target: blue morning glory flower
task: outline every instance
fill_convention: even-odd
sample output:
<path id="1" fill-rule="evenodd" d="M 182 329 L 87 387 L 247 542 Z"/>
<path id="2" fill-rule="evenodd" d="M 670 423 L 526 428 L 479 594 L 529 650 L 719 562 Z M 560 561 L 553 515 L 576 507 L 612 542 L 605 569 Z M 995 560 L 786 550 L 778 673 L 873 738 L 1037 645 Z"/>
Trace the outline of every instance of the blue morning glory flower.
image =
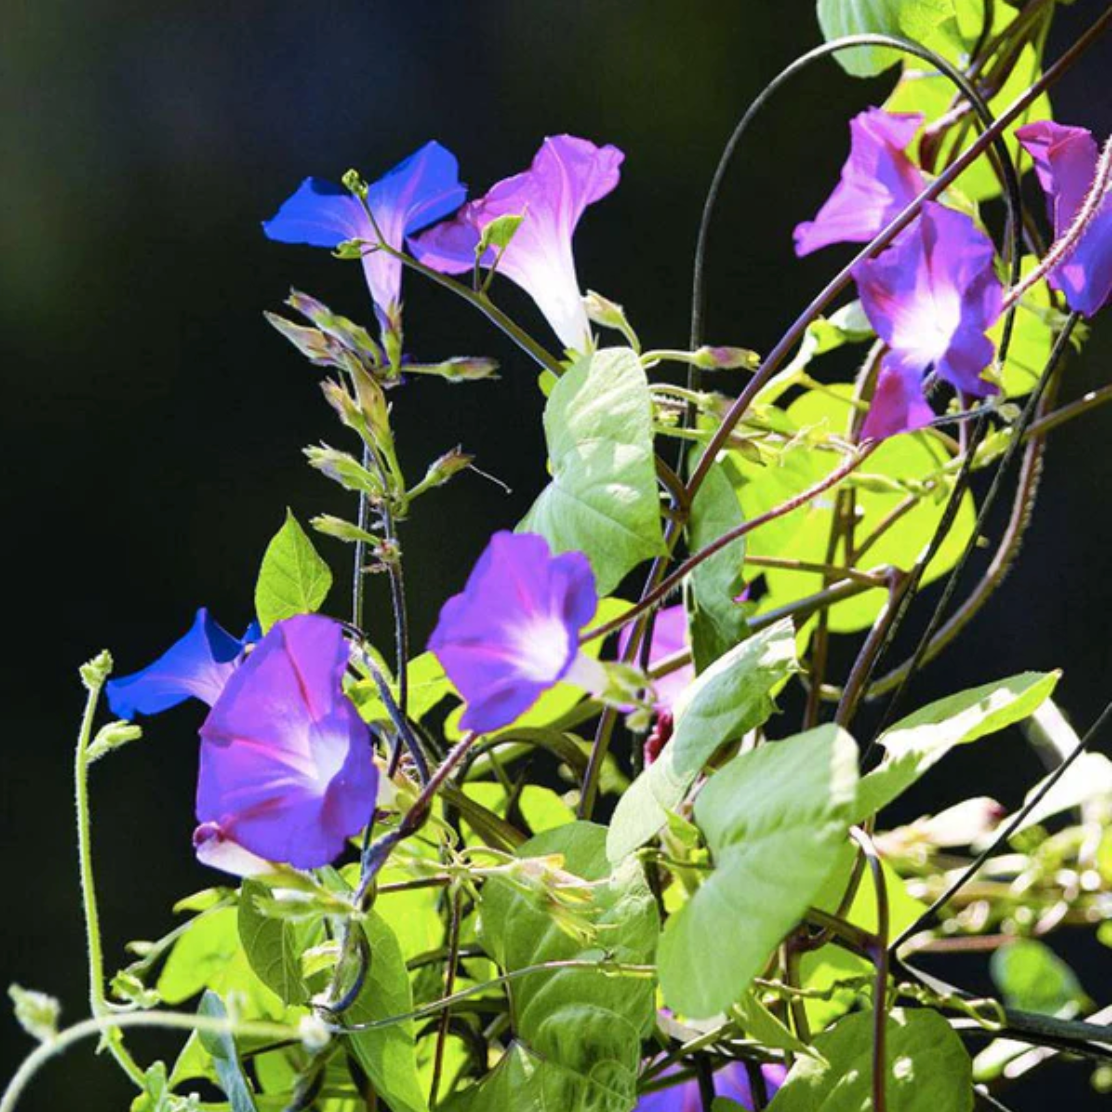
<path id="1" fill-rule="evenodd" d="M 386 243 L 400 251 L 407 236 L 454 212 L 466 199 L 467 188 L 458 181 L 458 163 L 456 157 L 434 140 L 425 145 L 368 187 L 366 203 Z M 311 176 L 284 202 L 276 215 L 262 225 L 267 236 L 275 241 L 331 248 L 353 238 L 375 243 L 378 238 L 363 203 L 342 186 Z M 368 251 L 363 257 L 363 266 L 370 292 L 383 328 L 398 328 L 402 263 L 384 251 Z"/>
<path id="2" fill-rule="evenodd" d="M 173 707 L 189 698 L 198 698 L 210 706 L 216 701 L 241 658 L 248 643 L 258 639 L 260 632 L 254 622 L 241 639 L 233 637 L 213 619 L 205 608 L 200 608 L 190 630 L 158 659 L 141 671 L 107 682 L 106 693 L 111 711 L 120 718 L 133 719 L 137 714 L 151 715 Z"/>

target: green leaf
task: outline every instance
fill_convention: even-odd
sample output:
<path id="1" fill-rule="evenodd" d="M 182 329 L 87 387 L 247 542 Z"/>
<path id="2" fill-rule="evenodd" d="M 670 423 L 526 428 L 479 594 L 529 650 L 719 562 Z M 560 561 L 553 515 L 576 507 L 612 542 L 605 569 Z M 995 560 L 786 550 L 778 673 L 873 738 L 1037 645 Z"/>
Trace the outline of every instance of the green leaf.
<path id="1" fill-rule="evenodd" d="M 331 572 L 314 548 L 311 540 L 288 509 L 286 520 L 266 549 L 260 570 L 255 593 L 256 612 L 264 633 L 277 621 L 299 614 L 316 612 L 325 600 L 332 583 Z"/>
<path id="2" fill-rule="evenodd" d="M 445 1105 L 446 1112 L 627 1112 L 635 1105 L 642 1038 L 650 1032 L 655 1018 L 653 981 L 610 973 L 601 969 L 565 968 L 528 974 L 509 983 L 515 1039 L 491 1075 Z M 657 907 L 638 862 L 630 859 L 611 876 L 605 853 L 605 829 L 591 823 L 574 823 L 541 834 L 519 849 L 522 857 L 562 854 L 565 870 L 593 884 L 598 942 L 617 963 L 651 963 L 659 928 Z M 545 962 L 602 958 L 599 948 L 588 949 L 563 930 L 544 906 L 507 880 L 489 880 L 483 890 L 481 903 L 482 943 L 493 959 L 507 972 Z"/>
<path id="3" fill-rule="evenodd" d="M 928 544 L 943 516 L 950 484 L 937 476 L 950 457 L 940 441 L 928 431 L 886 439 L 873 453 L 860 471 L 881 481 L 866 484 L 857 476 L 855 537 L 859 543 L 913 493 L 919 499 L 872 545 L 864 561 L 865 570 L 886 564 L 908 570 Z M 838 465 L 841 457 L 830 451 L 816 451 L 810 436 L 844 435 L 852 411 L 848 403 L 853 389 L 838 383 L 824 392 L 809 390 L 790 405 L 786 412 L 800 435 L 773 462 L 763 468 L 737 459 L 742 478 L 739 496 L 745 516 L 750 519 L 775 508 L 819 481 Z M 747 552 L 754 556 L 768 556 L 826 563 L 836 498 L 827 493 L 753 532 L 747 539 Z M 775 568 L 753 569 L 761 572 L 768 590 L 761 602 L 762 611 L 774 609 L 823 589 L 822 575 Z M 966 492 L 950 532 L 924 574 L 923 584 L 931 583 L 953 567 L 973 531 L 975 516 L 973 498 Z M 888 595 L 881 588 L 838 603 L 828 611 L 830 629 L 835 632 L 855 632 L 871 627 Z"/>
<path id="4" fill-rule="evenodd" d="M 518 528 L 543 534 L 556 552 L 583 551 L 591 561 L 600 594 L 609 594 L 634 566 L 664 551 L 654 464 L 650 398 L 645 373 L 634 351 L 615 347 L 580 359 L 556 384 L 546 406 L 544 421 L 552 478 Z"/>
<path id="5" fill-rule="evenodd" d="M 234 1037 L 229 1033 L 210 1032 L 198 1032 L 201 1043 L 212 1059 L 219 1084 L 228 1098 L 233 1112 L 257 1112 L 255 1101 L 238 1056 Z M 222 1019 L 227 1018 L 227 1012 L 221 999 L 215 992 L 205 991 L 198 1009 L 199 1015 Z"/>
<path id="6" fill-rule="evenodd" d="M 131 1112 L 201 1112 L 201 1106 L 195 1093 L 185 1098 L 174 1094 L 168 1081 L 165 1063 L 156 1060 L 147 1070 L 144 1076 L 143 1092 L 134 1099 L 130 1107 Z"/>
<path id="7" fill-rule="evenodd" d="M 428 1105 L 418 1077 L 414 1023 L 410 1019 L 388 1026 L 353 1032 L 347 1042 L 377 1091 L 395 1112 L 427 1112 Z M 409 977 L 397 936 L 381 915 L 371 909 L 364 918 L 363 925 L 372 958 L 362 990 L 344 1017 L 355 1027 L 413 1011 L 413 999 Z"/>
<path id="8" fill-rule="evenodd" d="M 692 650 L 696 670 L 700 672 L 740 642 L 747 632 L 747 608 L 733 601 L 743 586 L 742 571 L 745 549 L 745 538 L 740 538 L 695 568 L 688 578 L 686 599 L 691 629 Z M 742 524 L 744 520 L 731 474 L 734 470 L 728 456 L 724 456 L 711 467 L 692 504 L 688 532 L 688 544 L 691 552 L 698 552 L 730 530 Z"/>
<path id="9" fill-rule="evenodd" d="M 948 78 L 925 71 L 917 60 L 912 60 L 884 107 L 887 112 L 915 112 L 923 114 L 928 125 L 949 110 L 955 90 Z M 998 92 L 987 104 L 997 117 L 1042 74 L 1039 52 L 1029 43 L 1019 53 L 1017 61 Z M 1001 195 L 1002 190 L 999 179 L 987 159 L 982 157 L 957 179 L 956 186 L 966 198 L 981 201 Z M 1044 92 L 1005 130 L 1004 139 L 1013 159 L 1017 159 L 1021 150 L 1013 131 L 1024 124 L 1052 118 L 1050 100 Z M 939 165 L 944 165 L 971 144 L 980 131 L 978 127 L 962 128 L 953 128 L 951 133 L 960 137 L 960 146 L 956 150 L 953 139 L 941 144 Z M 1018 14 L 1017 7 L 1006 3 L 994 4 L 993 35 L 1004 31 Z M 1025 155 L 1018 159 L 1021 172 L 1032 165 L 1029 157 Z"/>
<path id="10" fill-rule="evenodd" d="M 475 249 L 475 258 L 480 261 L 490 246 L 502 251 L 509 245 L 526 216 L 522 214 L 506 214 L 496 218 L 485 226 Z"/>
<path id="11" fill-rule="evenodd" d="M 1006 1005 L 1021 1010 L 1066 1018 L 1076 1015 L 1089 1000 L 1074 971 L 1045 944 L 1033 939 L 1019 939 L 995 950 L 990 961 L 990 972 L 994 982 L 1002 994 Z"/>
<path id="12" fill-rule="evenodd" d="M 826 40 L 862 33 L 881 33 L 914 41 L 945 54 L 960 50 L 964 43 L 959 15 L 960 0 L 818 0 L 817 11 L 819 22 Z M 905 55 L 892 49 L 868 46 L 841 51 L 835 56 L 846 72 L 858 77 L 874 76 L 900 61 Z"/>
<path id="13" fill-rule="evenodd" d="M 688 687 L 676 704 L 674 734 L 658 759 L 641 774 L 619 800 L 608 835 L 607 848 L 611 862 L 621 861 L 663 829 L 669 812 L 678 806 L 706 763 L 724 743 L 740 739 L 745 733 L 764 723 L 775 709 L 771 692 L 797 667 L 794 628 L 786 619 L 749 638 L 716 661 Z"/>
<path id="14" fill-rule="evenodd" d="M 941 1015 L 929 1009 L 908 1010 L 892 1009 L 887 1020 L 887 1107 L 890 1112 L 971 1112 L 973 1105 L 971 1063 L 959 1037 Z M 799 1057 L 769 1108 L 769 1112 L 872 1112 L 873 1017 L 868 1013 L 858 1013 L 841 1020 L 834 1028 L 817 1036 L 813 1045 L 825 1060 Z"/>
<path id="15" fill-rule="evenodd" d="M 977 687 L 932 703 L 890 727 L 877 739 L 886 751 L 882 764 L 861 780 L 854 821 L 861 821 L 889 804 L 957 745 L 971 742 L 1023 720 L 1033 713 L 1053 691 L 1060 677 L 1058 672 L 1045 673 L 1027 672 Z"/>
<path id="16" fill-rule="evenodd" d="M 238 933 L 249 962 L 258 977 L 288 1005 L 299 1005 L 307 1002 L 310 994 L 302 976 L 301 954 L 309 945 L 308 939 L 314 928 L 312 924 L 296 923 L 266 916 L 257 908 L 256 897 L 268 897 L 271 890 L 258 881 L 246 879 L 242 887 L 238 910 Z"/>
<path id="17" fill-rule="evenodd" d="M 657 955 L 664 1003 L 690 1018 L 708 1018 L 736 1002 L 766 963 L 771 952 L 802 917 L 833 868 L 850 823 L 857 784 L 857 748 L 851 736 L 833 725 L 826 725 L 783 741 L 767 743 L 737 756 L 711 779 L 696 800 L 695 816 L 715 860 L 715 870 L 667 925 Z"/>

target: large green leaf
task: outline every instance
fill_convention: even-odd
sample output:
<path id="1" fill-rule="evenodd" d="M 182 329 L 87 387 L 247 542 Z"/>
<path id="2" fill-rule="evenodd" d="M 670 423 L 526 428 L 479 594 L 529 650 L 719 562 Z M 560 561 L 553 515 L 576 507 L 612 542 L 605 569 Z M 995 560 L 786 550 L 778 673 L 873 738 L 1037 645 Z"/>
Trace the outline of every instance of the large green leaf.
<path id="1" fill-rule="evenodd" d="M 509 983 L 515 1039 L 492 1074 L 445 1105 L 450 1112 L 627 1112 L 634 1108 L 642 1039 L 654 1024 L 654 985 L 650 979 L 608 974 L 602 969 L 565 968 L 525 975 Z M 638 862 L 630 859 L 611 875 L 605 852 L 605 829 L 590 823 L 575 823 L 548 831 L 527 842 L 518 852 L 523 857 L 562 854 L 565 870 L 593 884 L 598 943 L 590 949 L 562 929 L 545 907 L 506 881 L 488 880 L 481 896 L 482 943 L 498 965 L 509 972 L 544 962 L 597 959 L 604 952 L 619 963 L 651 963 L 659 930 L 657 907 Z"/>
<path id="2" fill-rule="evenodd" d="M 1035 939 L 1018 939 L 994 951 L 990 963 L 992 979 L 1003 995 L 1006 1004 L 1016 1009 L 1067 1018 L 1074 1016 L 1089 1000 L 1072 968 L 1045 944 Z"/>
<path id="3" fill-rule="evenodd" d="M 968 24 L 962 17 L 968 15 L 971 4 L 980 0 L 818 0 L 817 11 L 819 22 L 826 40 L 862 33 L 881 33 L 912 40 L 945 54 L 951 54 L 961 49 L 967 40 Z M 899 62 L 904 55 L 894 50 L 870 46 L 841 51 L 835 57 L 849 74 L 860 77 L 873 76 Z"/>
<path id="4" fill-rule="evenodd" d="M 653 452 L 650 398 L 646 376 L 637 355 L 628 348 L 613 348 L 583 358 L 556 383 L 545 409 L 544 421 L 552 478 L 520 525 L 521 530 L 542 533 L 557 552 L 580 550 L 587 554 L 596 575 L 600 594 L 610 593 L 632 567 L 664 551 Z"/>
<path id="5" fill-rule="evenodd" d="M 219 1084 L 228 1098 L 232 1112 L 257 1112 L 255 1101 L 238 1056 L 234 1037 L 230 1033 L 200 1032 L 199 1037 L 201 1044 L 211 1057 Z M 198 1009 L 199 1015 L 221 1019 L 227 1018 L 227 1011 L 219 996 L 211 991 L 205 991 Z"/>
<path id="6" fill-rule="evenodd" d="M 658 833 L 667 822 L 667 815 L 679 805 L 704 765 L 725 742 L 737 740 L 767 720 L 774 709 L 772 690 L 797 667 L 794 630 L 790 621 L 786 619 L 747 639 L 716 661 L 687 688 L 675 707 L 675 732 L 658 759 L 636 779 L 618 801 L 606 844 L 611 862 L 620 861 Z"/>
<path id="7" fill-rule="evenodd" d="M 701 672 L 742 640 L 747 630 L 747 608 L 733 601 L 742 587 L 742 570 L 745 548 L 744 538 L 740 538 L 695 568 L 687 580 L 686 600 L 690 622 L 692 651 L 696 669 Z M 692 504 L 688 532 L 688 544 L 691 552 L 698 552 L 727 532 L 743 523 L 741 508 L 731 476 L 733 469 L 728 456 L 723 456 L 710 469 Z"/>
<path id="8" fill-rule="evenodd" d="M 973 1107 L 971 1063 L 959 1037 L 941 1015 L 929 1009 L 910 1010 L 894 1009 L 887 1020 L 887 1107 L 890 1112 L 969 1112 Z M 874 1107 L 872 1094 L 873 1018 L 868 1012 L 850 1015 L 815 1039 L 814 1046 L 822 1058 L 799 1057 L 770 1106 L 768 1112 L 872 1112 Z"/>
<path id="9" fill-rule="evenodd" d="M 420 1084 L 417 1065 L 415 1028 L 411 1019 L 382 1027 L 353 1031 L 348 1044 L 378 1092 L 395 1112 L 428 1112 L 427 1100 Z M 412 1012 L 413 1006 L 411 984 L 397 936 L 380 914 L 371 909 L 362 922 L 370 954 L 370 963 L 363 986 L 354 1004 L 345 1014 L 345 1020 L 355 1027 Z"/>
<path id="10" fill-rule="evenodd" d="M 309 538 L 291 512 L 287 510 L 286 521 L 266 548 L 255 590 L 255 605 L 258 618 L 264 633 L 277 621 L 299 614 L 316 612 L 324 601 L 332 584 L 332 575 L 327 565 L 318 554 Z"/>
<path id="11" fill-rule="evenodd" d="M 658 965 L 665 1003 L 691 1018 L 709 1018 L 735 1003 L 766 963 L 771 952 L 802 917 L 822 887 L 836 861 L 851 818 L 857 783 L 857 748 L 852 738 L 836 726 L 826 725 L 783 741 L 767 743 L 737 756 L 711 779 L 696 801 L 695 816 L 715 860 L 715 869 L 694 895 L 668 922 L 660 943 Z"/>
<path id="12" fill-rule="evenodd" d="M 301 955 L 308 946 L 308 938 L 314 927 L 310 924 L 301 924 L 263 915 L 256 903 L 256 897 L 269 895 L 270 890 L 258 881 L 247 879 L 243 883 L 238 910 L 237 922 L 239 937 L 251 966 L 260 979 L 288 1005 L 305 1004 L 310 996 L 302 975 Z"/>
<path id="13" fill-rule="evenodd" d="M 1060 677 L 1058 672 L 1044 673 L 1028 672 L 983 685 L 932 703 L 890 727 L 877 739 L 886 751 L 882 764 L 861 780 L 854 821 L 863 820 L 890 803 L 957 745 L 971 742 L 1023 720 L 1033 713 L 1053 691 Z"/>

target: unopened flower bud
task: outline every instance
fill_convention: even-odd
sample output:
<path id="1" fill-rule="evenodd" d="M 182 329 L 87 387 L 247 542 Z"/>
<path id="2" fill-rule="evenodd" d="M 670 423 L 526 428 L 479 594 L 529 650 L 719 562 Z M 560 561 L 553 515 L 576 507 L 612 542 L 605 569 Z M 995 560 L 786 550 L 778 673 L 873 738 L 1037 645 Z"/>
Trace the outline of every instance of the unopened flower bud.
<path id="1" fill-rule="evenodd" d="M 463 451 L 461 447 L 457 447 L 445 453 L 430 465 L 422 485 L 428 487 L 442 485 L 447 482 L 455 475 L 471 466 L 475 456 Z"/>
<path id="2" fill-rule="evenodd" d="M 293 288 L 285 303 L 308 319 L 315 327 L 330 336 L 358 358 L 375 366 L 382 364 L 382 351 L 366 329 L 340 314 L 334 312 L 320 300 Z"/>
<path id="3" fill-rule="evenodd" d="M 430 374 L 439 376 L 450 382 L 473 381 L 496 377 L 499 365 L 496 360 L 485 357 L 453 357 L 438 364 L 406 364 L 403 369 L 407 373 Z"/>
<path id="4" fill-rule="evenodd" d="M 79 670 L 82 681 L 85 687 L 90 690 L 101 687 L 111 673 L 113 666 L 113 660 L 111 655 L 107 650 L 103 650 L 95 657 L 81 666 Z"/>
<path id="5" fill-rule="evenodd" d="M 383 494 L 383 485 L 379 478 L 364 467 L 350 454 L 334 449 L 326 445 L 306 447 L 304 452 L 311 466 L 318 470 L 348 490 L 369 495 L 373 498 L 380 498 Z"/>
<path id="6" fill-rule="evenodd" d="M 114 721 L 101 728 L 86 751 L 86 759 L 90 763 L 99 759 L 109 752 L 141 737 L 142 733 L 141 727 L 125 721 Z"/>
<path id="7" fill-rule="evenodd" d="M 344 187 L 350 191 L 353 195 L 362 199 L 366 198 L 368 192 L 368 188 L 367 184 L 357 170 L 350 169 L 344 173 L 341 180 Z"/>
<path id="8" fill-rule="evenodd" d="M 14 1005 L 15 1017 L 24 1031 L 43 1043 L 51 1042 L 56 1036 L 61 1005 L 56 998 L 37 991 L 24 989 L 16 983 L 9 987 L 9 995 Z"/>
<path id="9" fill-rule="evenodd" d="M 333 351 L 326 336 L 316 329 L 298 325 L 274 313 L 266 311 L 263 317 L 303 355 L 314 365 L 334 365 Z"/>
<path id="10" fill-rule="evenodd" d="M 693 362 L 695 366 L 708 370 L 722 370 L 743 369 L 753 371 L 760 366 L 760 358 L 758 354 L 748 349 L 726 346 L 703 346 L 694 352 Z"/>
<path id="11" fill-rule="evenodd" d="M 332 515 L 317 515 L 309 523 L 318 532 L 349 543 L 362 542 L 378 546 L 381 539 L 352 523 Z"/>

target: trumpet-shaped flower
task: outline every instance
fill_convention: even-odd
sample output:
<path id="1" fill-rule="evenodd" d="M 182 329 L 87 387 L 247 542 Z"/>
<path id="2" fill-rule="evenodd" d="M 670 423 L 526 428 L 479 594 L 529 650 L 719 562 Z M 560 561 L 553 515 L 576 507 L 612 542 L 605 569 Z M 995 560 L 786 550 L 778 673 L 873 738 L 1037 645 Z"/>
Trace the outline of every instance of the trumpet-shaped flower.
<path id="1" fill-rule="evenodd" d="M 467 704 L 460 726 L 486 733 L 508 725 L 531 707 L 542 693 L 563 679 L 593 688 L 601 677 L 601 666 L 580 652 L 577 635 L 595 614 L 598 600 L 593 573 L 586 556 L 577 551 L 553 556 L 544 536 L 502 532 L 496 533 L 474 567 L 462 592 L 446 602 L 428 645 Z"/>
<path id="2" fill-rule="evenodd" d="M 272 219 L 262 224 L 266 235 L 276 241 L 331 248 L 351 239 L 367 241 L 362 267 L 383 328 L 395 325 L 399 313 L 402 262 L 382 250 L 371 250 L 380 237 L 394 250 L 402 250 L 405 238 L 457 209 L 466 200 L 466 186 L 458 181 L 458 163 L 455 156 L 438 143 L 431 141 L 368 187 L 366 206 L 345 188 L 318 178 L 307 178 Z"/>
<path id="3" fill-rule="evenodd" d="M 241 640 L 234 637 L 213 620 L 205 608 L 200 608 L 190 630 L 159 658 L 141 671 L 107 682 L 106 695 L 112 712 L 122 718 L 131 719 L 138 715 L 151 715 L 173 707 L 190 698 L 198 698 L 210 706 L 216 701 L 239 662 L 248 643 L 259 638 L 258 626 L 252 625 Z"/>
<path id="4" fill-rule="evenodd" d="M 379 779 L 372 758 L 369 731 L 341 686 L 350 655 L 341 625 L 318 615 L 299 615 L 277 623 L 230 678 L 203 725 L 195 842 L 200 858 L 235 872 L 249 871 L 253 861 L 284 862 L 299 868 L 320 867 L 332 861 L 344 848 L 345 840 L 371 821 Z"/>
<path id="5" fill-rule="evenodd" d="M 986 333 L 1001 313 L 1002 289 L 993 267 L 994 247 L 969 216 L 935 203 L 926 203 L 919 220 L 877 258 L 863 261 L 853 270 L 864 311 L 879 336 L 890 348 L 884 359 L 876 397 L 863 431 L 868 438 L 922 426 L 932 415 L 922 395 L 921 379 L 930 370 L 965 394 L 983 398 L 997 389 L 980 376 L 994 357 L 994 347 Z"/>
<path id="6" fill-rule="evenodd" d="M 1098 158 L 1098 145 L 1087 129 L 1042 121 L 1017 129 L 1016 136 L 1033 158 L 1040 183 L 1047 197 L 1055 238 L 1061 237 L 1072 224 L 1094 182 Z M 1063 293 L 1071 309 L 1091 317 L 1112 299 L 1112 193 L 1106 192 L 1100 208 L 1081 234 L 1073 250 L 1050 274 L 1049 283 Z"/>
<path id="7" fill-rule="evenodd" d="M 881 109 L 871 107 L 850 121 L 851 148 L 838 185 L 812 221 L 800 223 L 794 233 L 796 255 L 801 257 L 827 245 L 844 242 L 867 243 L 926 187 L 922 174 L 905 153 L 924 117 L 918 114 L 890 114 Z"/>
<path id="8" fill-rule="evenodd" d="M 633 1112 L 702 1112 L 704 1106 L 697 1078 L 692 1078 L 677 1085 L 641 1096 Z M 737 1102 L 743 1109 L 753 1109 L 754 1103 L 748 1073 L 744 1063 L 732 1062 L 713 1073 L 713 1082 L 716 1096 Z M 787 1073 L 783 1066 L 768 1064 L 760 1066 L 768 1096 L 772 1097 L 778 1090 Z M 677 1071 L 675 1067 L 669 1067 L 661 1076 L 666 1076 Z"/>
<path id="9" fill-rule="evenodd" d="M 587 206 L 601 199 L 616 187 L 624 154 L 614 146 L 599 147 L 585 139 L 562 135 L 545 139 L 529 170 L 499 182 L 481 199 L 468 203 L 454 219 L 431 228 L 412 242 L 417 259 L 443 273 L 456 274 L 471 271 L 484 229 L 494 220 L 511 215 L 524 217 L 498 262 L 498 270 L 530 294 L 566 348 L 584 351 L 590 342 L 590 328 L 577 278 L 572 248 L 572 235 Z M 495 248 L 488 248 L 480 263 L 489 267 L 498 256 Z"/>

